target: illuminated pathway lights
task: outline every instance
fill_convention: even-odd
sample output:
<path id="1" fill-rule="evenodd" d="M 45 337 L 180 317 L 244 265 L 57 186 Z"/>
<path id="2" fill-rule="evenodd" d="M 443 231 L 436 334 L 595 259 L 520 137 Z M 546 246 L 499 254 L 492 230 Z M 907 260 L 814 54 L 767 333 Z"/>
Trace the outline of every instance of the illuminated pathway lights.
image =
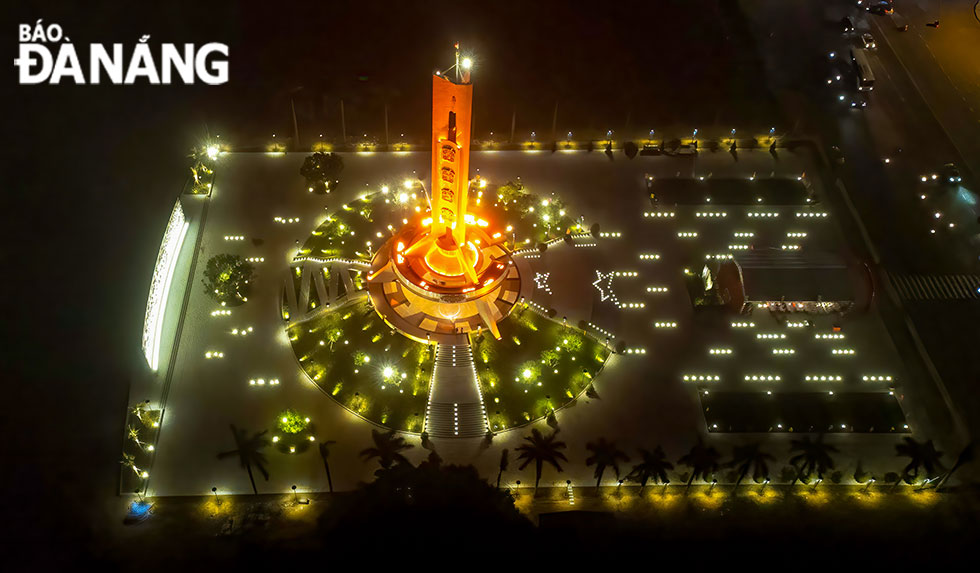
<path id="1" fill-rule="evenodd" d="M 743 321 L 738 321 L 736 322 L 732 322 L 731 325 L 734 328 L 755 328 L 755 322 Z"/>
<path id="2" fill-rule="evenodd" d="M 657 212 L 644 212 L 644 218 L 655 218 L 659 219 L 670 218 L 675 218 L 675 212 L 667 212 L 659 211 Z"/>
<path id="3" fill-rule="evenodd" d="M 809 218 L 822 219 L 827 217 L 829 213 L 823 212 L 798 212 L 795 214 L 797 218 Z"/>
<path id="4" fill-rule="evenodd" d="M 814 382 L 818 381 L 822 382 L 829 381 L 835 382 L 839 382 L 843 380 L 842 376 L 838 375 L 806 375 L 804 379 L 809 382 Z"/>
<path id="5" fill-rule="evenodd" d="M 677 323 L 668 321 L 659 321 L 653 323 L 653 326 L 658 329 L 671 329 L 677 327 Z"/>
<path id="6" fill-rule="evenodd" d="M 682 378 L 684 382 L 717 382 L 721 380 L 720 375 L 689 375 L 685 374 Z"/>

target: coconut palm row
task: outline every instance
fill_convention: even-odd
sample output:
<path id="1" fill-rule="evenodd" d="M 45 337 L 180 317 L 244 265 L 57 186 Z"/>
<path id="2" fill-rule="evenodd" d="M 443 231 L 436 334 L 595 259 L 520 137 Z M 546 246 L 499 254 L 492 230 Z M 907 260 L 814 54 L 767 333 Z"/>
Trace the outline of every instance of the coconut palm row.
<path id="1" fill-rule="evenodd" d="M 734 483 L 736 488 L 749 476 L 757 483 L 770 483 L 770 463 L 777 459 L 758 443 L 751 443 L 734 447 L 729 459 L 723 460 L 724 456 L 715 447 L 705 444 L 699 436 L 697 443 L 684 455 L 677 459 L 677 463 L 690 469 L 686 482 L 686 489 L 696 480 L 712 484 L 717 483 L 716 475 L 721 468 L 733 469 L 737 477 Z M 921 442 L 906 436 L 896 447 L 896 455 L 907 458 L 909 462 L 898 472 L 889 472 L 885 478 L 896 486 L 903 482 L 911 484 L 920 478 L 936 481 L 941 475 L 942 482 L 947 481 L 954 471 L 972 459 L 973 449 L 972 443 L 961 452 L 952 468 L 947 471 L 941 461 L 943 453 L 935 448 L 932 440 Z M 793 468 L 789 483 L 822 482 L 825 474 L 836 467 L 832 454 L 838 453 L 837 447 L 824 443 L 821 435 L 814 439 L 808 436 L 790 441 L 788 462 Z M 535 428 L 517 449 L 522 464 L 517 469 L 522 470 L 531 463 L 535 463 L 535 489 L 539 485 L 543 467 L 546 463 L 561 473 L 561 462 L 568 461 L 562 450 L 566 450 L 566 444 L 557 439 L 557 431 L 545 435 Z M 661 446 L 651 450 L 639 449 L 639 460 L 620 482 L 627 480 L 640 484 L 641 489 L 651 482 L 664 485 L 670 484 L 669 473 L 674 468 Z M 619 464 L 630 462 L 630 456 L 611 441 L 600 438 L 585 445 L 588 455 L 585 462 L 588 467 L 595 467 L 596 488 L 600 486 L 607 469 L 611 468 L 619 480 L 621 473 Z M 859 463 L 854 480 L 864 483 L 873 483 L 875 478 L 862 471 Z M 502 459 L 501 472 L 506 468 L 506 460 Z"/>
<path id="2" fill-rule="evenodd" d="M 715 484 L 717 472 L 723 468 L 733 469 L 737 477 L 734 484 L 737 488 L 748 476 L 758 483 L 768 483 L 770 479 L 770 463 L 777 459 L 756 443 L 735 446 L 729 459 L 723 461 L 723 455 L 715 447 L 705 444 L 699 436 L 697 443 L 685 454 L 677 459 L 677 464 L 691 469 L 685 482 L 688 489 L 695 480 Z M 937 451 L 932 441 L 919 442 L 907 436 L 896 447 L 896 455 L 908 458 L 908 463 L 899 471 L 885 476 L 897 486 L 902 481 L 911 484 L 921 477 L 932 479 L 942 476 L 941 485 L 962 465 L 972 460 L 973 443 L 966 446 L 948 472 L 941 462 L 943 452 Z M 788 461 L 794 470 L 787 480 L 790 484 L 810 482 L 811 478 L 822 481 L 825 474 L 835 468 L 833 455 L 839 451 L 832 445 L 824 443 L 821 435 L 815 439 L 806 436 L 791 441 Z M 567 444 L 559 440 L 557 430 L 547 434 L 533 428 L 517 448 L 518 471 L 522 471 L 533 463 L 535 471 L 535 489 L 539 485 L 545 464 L 563 472 L 562 463 L 568 463 L 566 455 Z M 219 459 L 237 457 L 242 468 L 247 471 L 253 490 L 257 492 L 252 470 L 253 466 L 268 481 L 267 460 L 261 450 L 270 444 L 265 431 L 252 434 L 231 425 L 237 449 L 218 454 Z M 376 459 L 380 466 L 376 474 L 410 463 L 403 453 L 415 447 L 393 431 L 385 432 L 372 430 L 373 445 L 361 451 L 360 456 L 366 461 Z M 674 467 L 661 446 L 651 449 L 638 449 L 639 460 L 623 478 L 644 487 L 651 482 L 656 485 L 667 485 Z M 632 459 L 612 441 L 600 438 L 586 444 L 586 465 L 595 468 L 596 487 L 600 486 L 607 469 L 611 469 L 619 480 L 622 466 Z M 328 441 L 319 444 L 319 451 L 328 479 L 329 489 L 333 491 L 329 462 L 330 447 L 336 442 Z M 499 487 L 502 476 L 509 466 L 508 450 L 502 450 L 496 482 Z M 871 484 L 876 479 L 862 471 L 859 464 L 854 476 L 856 481 Z"/>

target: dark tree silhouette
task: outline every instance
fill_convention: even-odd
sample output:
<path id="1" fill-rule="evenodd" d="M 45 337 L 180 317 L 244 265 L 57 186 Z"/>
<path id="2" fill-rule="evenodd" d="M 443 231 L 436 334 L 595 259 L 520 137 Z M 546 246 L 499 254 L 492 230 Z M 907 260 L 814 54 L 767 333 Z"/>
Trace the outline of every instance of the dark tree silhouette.
<path id="1" fill-rule="evenodd" d="M 502 476 L 503 472 L 506 471 L 509 465 L 509 459 L 508 457 L 509 453 L 507 449 L 504 449 L 501 454 L 498 474 L 496 482 L 496 487 L 499 489 Z"/>
<path id="2" fill-rule="evenodd" d="M 534 461 L 536 470 L 535 491 L 538 486 L 541 478 L 543 465 L 546 462 L 553 466 L 558 472 L 563 472 L 558 460 L 568 461 L 565 455 L 560 450 L 566 449 L 566 443 L 556 440 L 557 431 L 545 436 L 535 427 L 530 435 L 523 438 L 526 443 L 519 445 L 516 449 L 519 453 L 518 459 L 525 461 L 517 468 L 522 471 L 530 462 Z"/>
<path id="3" fill-rule="evenodd" d="M 388 555 L 390 551 L 411 553 L 428 544 L 433 533 L 438 535 L 439 543 L 456 551 L 486 549 L 487 540 L 499 537 L 501 531 L 525 540 L 536 535 L 535 527 L 515 508 L 509 492 L 495 488 L 478 474 L 474 467 L 439 464 L 424 461 L 417 466 L 399 465 L 350 493 L 333 499 L 320 518 L 318 547 L 329 548 L 343 547 L 347 551 L 369 558 L 373 555 Z M 412 535 L 379 534 L 378 526 L 382 523 L 410 523 L 417 533 Z"/>
<path id="4" fill-rule="evenodd" d="M 633 481 L 639 482 L 642 490 L 650 479 L 653 479 L 655 484 L 664 483 L 668 483 L 667 471 L 674 469 L 673 464 L 666 460 L 666 456 L 661 446 L 657 446 L 653 452 L 641 449 L 640 453 L 642 461 L 634 466 L 628 475 L 626 479 Z"/>
<path id="5" fill-rule="evenodd" d="M 329 189 L 330 183 L 338 180 L 343 167 L 343 161 L 341 157 L 335 154 L 316 152 L 306 158 L 300 169 L 300 175 L 306 179 L 308 185 L 315 191 L 322 193 Z"/>
<path id="6" fill-rule="evenodd" d="M 360 452 L 360 456 L 367 461 L 377 457 L 382 471 L 391 469 L 393 465 L 411 465 L 401 452 L 415 447 L 405 442 L 403 437 L 396 435 L 394 430 L 385 433 L 372 429 L 372 436 L 375 446 L 364 449 Z"/>
<path id="7" fill-rule="evenodd" d="M 834 462 L 830 454 L 838 452 L 836 447 L 823 443 L 823 436 L 821 433 L 816 440 L 811 440 L 809 436 L 805 436 L 802 440 L 791 440 L 790 452 L 801 452 L 790 458 L 790 464 L 797 468 L 797 473 L 792 483 L 806 479 L 815 471 L 818 479 L 822 479 L 825 472 L 834 468 Z"/>
<path id="8" fill-rule="evenodd" d="M 337 443 L 334 441 L 319 442 L 318 449 L 319 453 L 324 465 L 328 480 L 329 491 L 333 494 L 333 487 L 328 457 L 329 459 L 329 447 Z"/>
<path id="9" fill-rule="evenodd" d="M 624 143 L 624 151 L 626 155 L 629 159 L 633 159 L 637 155 L 639 150 L 637 144 L 631 141 Z"/>
<path id="10" fill-rule="evenodd" d="M 269 441 L 265 436 L 267 430 L 249 436 L 247 431 L 238 429 L 233 423 L 230 428 L 235 440 L 236 449 L 217 454 L 217 459 L 223 459 L 229 457 L 238 456 L 241 467 L 247 471 L 253 489 L 253 493 L 258 494 L 253 475 L 252 466 L 256 467 L 267 482 L 270 476 L 265 468 L 267 461 L 261 450 L 269 445 Z"/>
<path id="11" fill-rule="evenodd" d="M 617 448 L 614 442 L 608 441 L 604 438 L 600 438 L 595 442 L 586 444 L 586 449 L 593 454 L 586 459 L 586 466 L 590 466 L 595 465 L 594 477 L 596 478 L 596 489 L 600 487 L 603 474 L 607 467 L 612 467 L 618 480 L 620 474 L 619 467 L 619 462 L 629 462 L 629 456 L 624 452 Z"/>
<path id="12" fill-rule="evenodd" d="M 707 482 L 710 476 L 717 472 L 721 455 L 713 446 L 705 446 L 700 436 L 697 442 L 688 453 L 681 457 L 678 461 L 680 464 L 691 468 L 691 474 L 686 484 L 685 493 L 689 490 L 690 486 L 695 479 L 699 478 Z"/>
<path id="13" fill-rule="evenodd" d="M 903 437 L 903 443 L 896 444 L 896 456 L 907 456 L 911 461 L 903 468 L 901 478 L 911 484 L 919 475 L 921 469 L 925 469 L 926 477 L 933 477 L 940 470 L 945 469 L 940 460 L 944 453 L 936 450 L 932 440 L 924 442 L 918 442 L 910 437 Z"/>
<path id="14" fill-rule="evenodd" d="M 760 443 L 751 443 L 744 445 L 735 447 L 733 452 L 732 459 L 725 465 L 736 469 L 738 473 L 738 477 L 735 483 L 736 489 L 751 470 L 752 476 L 757 482 L 760 479 L 768 479 L 769 475 L 769 470 L 767 462 L 776 459 L 771 455 L 762 451 Z"/>

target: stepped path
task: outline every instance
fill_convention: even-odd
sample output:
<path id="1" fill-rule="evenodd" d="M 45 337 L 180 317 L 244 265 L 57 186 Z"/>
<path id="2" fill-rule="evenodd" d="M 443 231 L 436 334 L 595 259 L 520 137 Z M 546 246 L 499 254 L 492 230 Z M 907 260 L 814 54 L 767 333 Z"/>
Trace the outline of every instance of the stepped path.
<path id="1" fill-rule="evenodd" d="M 470 346 L 466 345 L 437 344 L 435 364 L 426 414 L 425 430 L 431 438 L 460 437 L 483 437 L 488 429 L 486 413 L 478 383 Z"/>

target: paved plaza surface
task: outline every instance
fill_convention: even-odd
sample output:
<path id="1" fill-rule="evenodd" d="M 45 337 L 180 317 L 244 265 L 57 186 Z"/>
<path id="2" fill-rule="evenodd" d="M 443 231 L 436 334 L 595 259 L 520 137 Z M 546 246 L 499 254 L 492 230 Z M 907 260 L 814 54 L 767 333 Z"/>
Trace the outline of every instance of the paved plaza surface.
<path id="1" fill-rule="evenodd" d="M 474 152 L 471 168 L 494 183 L 519 180 L 533 194 L 561 196 L 571 211 L 600 226 L 600 236 L 553 246 L 543 254 L 525 259 L 535 273 L 549 273 L 550 294 L 538 287 L 530 297 L 534 303 L 554 308 L 573 325 L 583 320 L 615 335 L 629 350 L 612 356 L 594 384 L 598 399 L 582 395 L 555 415 L 569 460 L 562 474 L 546 468 L 541 486 L 594 483 L 593 468 L 585 466 L 586 443 L 605 436 L 629 453 L 662 445 L 673 460 L 703 435 L 727 457 L 732 445 L 758 439 L 776 458 L 774 474 L 785 464 L 794 433 L 737 434 L 708 426 L 698 394 L 706 391 L 761 392 L 894 392 L 915 438 L 944 440 L 935 422 L 946 414 L 927 410 L 915 401 L 926 381 L 908 380 L 903 362 L 858 281 L 856 299 L 866 306 L 841 318 L 833 314 L 810 316 L 814 325 L 800 328 L 793 314 L 777 315 L 761 310 L 708 323 L 695 315 L 684 285 L 684 269 L 755 234 L 764 245 L 799 244 L 803 252 L 827 252 L 847 260 L 856 259 L 837 223 L 839 216 L 822 197 L 826 192 L 807 151 L 780 151 L 775 156 L 766 151 L 702 152 L 697 158 L 626 156 L 620 152 Z M 300 245 L 330 212 L 363 193 L 427 172 L 428 153 L 345 154 L 341 183 L 330 195 L 309 194 L 297 170 L 307 154 L 226 154 L 220 157 L 183 323 L 147 493 L 154 496 L 203 495 L 215 487 L 221 493 L 251 493 L 248 476 L 235 459 L 217 459 L 215 454 L 235 448 L 229 424 L 254 432 L 272 428 L 277 413 L 292 407 L 313 419 L 317 441 L 334 440 L 330 456 L 334 490 L 344 491 L 372 478 L 376 463 L 362 461 L 357 453 L 370 446 L 372 425 L 323 394 L 303 373 L 290 346 L 280 314 L 283 279 Z M 795 180 L 805 173 L 816 194 L 813 205 L 722 205 L 705 200 L 677 206 L 652 204 L 646 193 L 646 178 L 783 178 Z M 204 262 L 220 252 L 260 258 L 248 301 L 225 316 L 211 316 L 219 307 L 200 286 Z M 268 449 L 268 482 L 255 473 L 258 492 L 326 491 L 328 481 L 316 449 L 291 455 Z M 900 469 L 893 447 L 905 429 L 880 434 L 852 433 L 849 428 L 825 437 L 841 451 L 835 456 L 846 480 L 859 459 L 869 471 L 883 473 Z M 497 434 L 489 445 L 481 438 L 432 440 L 432 446 L 446 462 L 475 465 L 482 476 L 495 476 L 501 449 L 515 450 L 531 427 L 551 429 L 542 421 Z M 606 272 L 636 273 L 611 282 L 620 303 L 644 303 L 642 308 L 620 308 L 593 283 Z M 159 400 L 164 373 L 134 390 L 132 397 Z M 533 483 L 533 467 L 520 472 L 514 462 L 502 478 L 509 485 Z M 417 435 L 407 434 L 409 461 L 418 462 L 427 455 Z M 819 338 L 836 324 L 842 326 L 843 340 Z M 178 313 L 172 298 L 167 327 L 172 336 Z M 279 379 L 277 386 L 249 386 L 249 379 Z M 254 328 L 247 337 L 231 335 L 231 329 Z M 717 382 L 683 378 L 698 375 L 718 376 Z M 224 352 L 222 359 L 205 359 L 207 351 Z M 785 334 L 785 339 L 771 340 L 756 334 Z M 751 375 L 778 376 L 778 380 L 752 380 Z M 772 353 L 775 348 L 793 348 L 792 355 Z M 863 380 L 862 376 L 890 376 L 892 380 Z M 834 348 L 854 350 L 853 354 L 832 354 Z M 796 215 L 804 212 L 827 213 L 827 217 Z M 654 211 L 672 212 L 674 216 L 652 217 Z M 752 322 L 754 327 L 734 327 L 733 322 Z M 615 483 L 613 472 L 606 472 L 605 483 Z M 676 323 L 676 327 L 658 328 L 657 323 Z M 749 216 L 772 211 L 779 216 Z"/>

